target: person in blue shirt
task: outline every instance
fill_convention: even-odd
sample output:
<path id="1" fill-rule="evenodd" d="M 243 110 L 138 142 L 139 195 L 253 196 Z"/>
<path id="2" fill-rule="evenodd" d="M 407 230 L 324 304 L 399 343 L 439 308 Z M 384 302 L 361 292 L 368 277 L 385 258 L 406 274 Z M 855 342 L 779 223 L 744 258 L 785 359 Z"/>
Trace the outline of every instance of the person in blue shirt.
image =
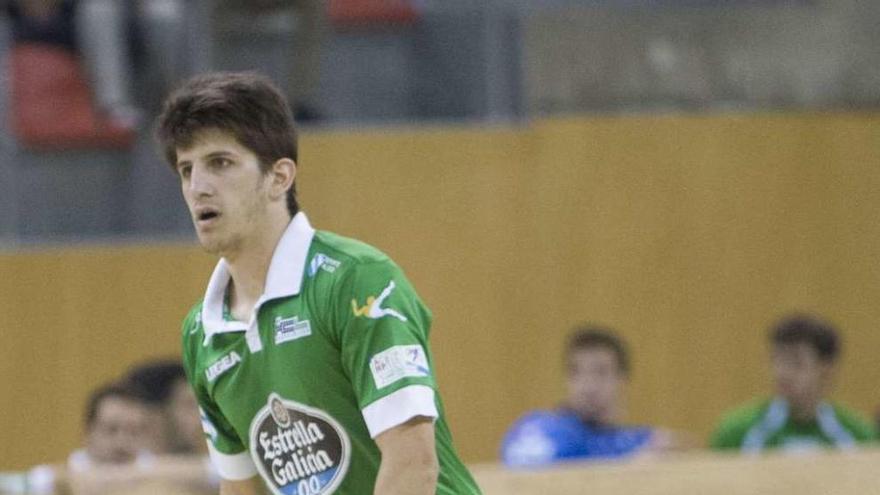
<path id="1" fill-rule="evenodd" d="M 565 402 L 557 409 L 530 412 L 518 419 L 506 433 L 502 443 L 501 456 L 503 463 L 509 467 L 537 467 L 568 460 L 625 458 L 641 452 L 666 450 L 678 447 L 679 441 L 673 433 L 663 430 L 640 426 L 623 426 L 617 423 L 621 407 L 621 396 L 630 371 L 629 356 L 625 343 L 611 330 L 593 326 L 583 326 L 576 329 L 569 338 L 565 351 L 567 395 Z"/>

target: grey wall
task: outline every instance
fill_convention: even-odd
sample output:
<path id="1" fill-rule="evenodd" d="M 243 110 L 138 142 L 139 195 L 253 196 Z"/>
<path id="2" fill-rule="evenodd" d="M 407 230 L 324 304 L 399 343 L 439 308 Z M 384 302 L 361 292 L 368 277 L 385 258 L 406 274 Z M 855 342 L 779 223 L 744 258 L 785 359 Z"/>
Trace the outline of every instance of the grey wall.
<path id="1" fill-rule="evenodd" d="M 322 125 L 380 125 L 391 122 L 454 120 L 505 120 L 563 112 L 673 109 L 877 106 L 880 101 L 880 3 L 853 0 L 792 2 L 774 2 L 774 6 L 671 8 L 621 6 L 616 1 L 528 0 L 423 0 L 424 17 L 414 25 L 335 30 L 323 53 L 320 109 L 327 118 Z M 107 236 L 168 237 L 193 235 L 175 177 L 159 159 L 146 126 L 131 151 L 32 152 L 18 148 L 6 129 L 6 78 L 0 78 L 0 221 L 0 245 L 51 239 L 65 240 Z M 214 39 L 194 21 L 181 50 L 187 50 L 190 70 L 259 68 L 281 80 L 294 53 L 289 31 L 244 32 Z M 140 97 L 151 119 L 166 89 L 150 81 L 141 85 Z M 6 61 L 7 31 L 0 18 L 0 60 Z M 198 20 L 204 3 L 192 2 L 186 14 Z"/>
<path id="2" fill-rule="evenodd" d="M 0 242 L 5 243 L 10 241 L 14 236 L 17 213 L 17 206 L 13 192 L 15 188 L 15 178 L 13 165 L 14 161 L 14 143 L 8 129 L 8 78 L 0 76 Z M 0 71 L 6 74 L 8 70 L 6 58 L 1 56 L 8 52 L 10 37 L 9 26 L 1 16 L 0 18 Z"/>
<path id="3" fill-rule="evenodd" d="M 880 49 L 880 31 L 876 27 L 880 17 L 876 3 L 839 1 L 730 8 L 627 9 L 570 7 L 532 13 L 526 22 L 525 37 L 526 92 L 530 114 L 617 109 L 728 107 L 764 108 L 876 106 L 880 101 Z"/>

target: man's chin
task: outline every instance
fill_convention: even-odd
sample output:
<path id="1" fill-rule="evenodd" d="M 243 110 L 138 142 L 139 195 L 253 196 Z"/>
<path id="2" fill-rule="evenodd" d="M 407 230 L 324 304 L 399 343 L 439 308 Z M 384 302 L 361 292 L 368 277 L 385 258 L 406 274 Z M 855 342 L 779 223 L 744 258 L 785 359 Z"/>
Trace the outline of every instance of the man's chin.
<path id="1" fill-rule="evenodd" d="M 219 238 L 218 236 L 212 235 L 198 234 L 199 241 L 204 251 L 210 254 L 220 256 L 225 256 L 234 251 L 240 244 L 235 238 L 231 239 L 227 238 Z"/>
<path id="2" fill-rule="evenodd" d="M 207 242 L 200 239 L 200 244 L 205 252 L 214 255 L 220 255 L 221 251 L 219 244 L 215 242 Z"/>
<path id="3" fill-rule="evenodd" d="M 199 243 L 205 251 L 213 254 L 217 248 L 217 244 L 216 240 L 209 236 L 205 236 L 200 233 L 197 235 Z"/>

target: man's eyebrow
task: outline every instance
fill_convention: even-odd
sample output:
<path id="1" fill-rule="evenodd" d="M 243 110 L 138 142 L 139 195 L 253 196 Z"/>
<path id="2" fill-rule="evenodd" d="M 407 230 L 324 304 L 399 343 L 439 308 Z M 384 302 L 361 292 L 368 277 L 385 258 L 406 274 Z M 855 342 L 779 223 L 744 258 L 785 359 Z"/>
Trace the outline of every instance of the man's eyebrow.
<path id="1" fill-rule="evenodd" d="M 214 151 L 204 155 L 204 159 L 210 159 L 222 157 L 236 157 L 237 155 L 233 152 L 222 150 L 217 150 L 219 151 Z"/>
<path id="2" fill-rule="evenodd" d="M 221 150 L 213 151 L 204 155 L 203 155 L 202 159 L 207 160 L 218 158 L 222 158 L 226 157 L 230 158 L 234 158 L 238 156 L 236 153 L 229 151 Z M 177 162 L 176 167 L 179 168 L 186 165 L 192 165 L 192 162 L 189 160 L 184 160 Z"/>

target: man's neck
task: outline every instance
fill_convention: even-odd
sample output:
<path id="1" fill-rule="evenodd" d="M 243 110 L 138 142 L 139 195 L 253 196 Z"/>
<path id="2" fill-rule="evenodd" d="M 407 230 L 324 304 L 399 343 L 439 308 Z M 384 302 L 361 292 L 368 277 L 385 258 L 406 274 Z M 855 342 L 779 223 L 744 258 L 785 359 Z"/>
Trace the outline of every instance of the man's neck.
<path id="1" fill-rule="evenodd" d="M 589 414 L 578 410 L 568 405 L 564 405 L 563 408 L 568 410 L 575 414 L 582 422 L 593 427 L 611 427 L 615 425 L 614 415 L 610 414 L 601 414 L 591 413 Z"/>
<path id="2" fill-rule="evenodd" d="M 240 321 L 248 321 L 259 298 L 263 295 L 269 270 L 275 250 L 289 223 L 290 219 L 267 222 L 269 227 L 258 230 L 260 235 L 251 238 L 236 252 L 225 256 L 230 274 L 229 306 L 233 317 Z"/>
<path id="3" fill-rule="evenodd" d="M 789 401 L 789 413 L 790 417 L 794 422 L 801 423 L 808 423 L 816 420 L 818 407 L 822 400 L 815 400 L 808 403 L 798 404 Z"/>

